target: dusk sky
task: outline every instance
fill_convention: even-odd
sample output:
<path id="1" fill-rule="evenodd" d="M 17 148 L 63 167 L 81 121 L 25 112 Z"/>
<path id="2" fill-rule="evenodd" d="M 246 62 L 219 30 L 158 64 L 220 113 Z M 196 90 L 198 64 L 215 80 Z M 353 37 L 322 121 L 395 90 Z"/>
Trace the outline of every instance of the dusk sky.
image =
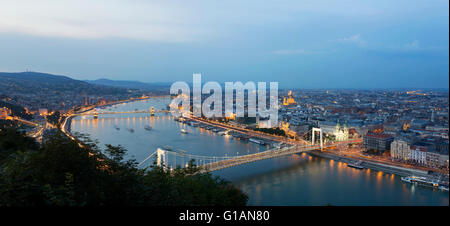
<path id="1" fill-rule="evenodd" d="M 232 81 L 279 82 L 280 87 L 317 88 L 448 88 L 449 78 L 449 0 L 431 0 L 313 1 L 285 0 L 269 1 L 244 0 L 206 1 L 192 0 L 188 1 L 106 0 L 89 1 L 85 0 L 41 0 L 38 5 L 34 0 L 0 0 L 0 71 L 17 72 L 28 70 L 65 75 L 77 79 L 91 79 L 105 78 L 117 80 L 136 80 L 146 82 L 192 81 L 192 73 L 202 73 L 204 81 Z"/>

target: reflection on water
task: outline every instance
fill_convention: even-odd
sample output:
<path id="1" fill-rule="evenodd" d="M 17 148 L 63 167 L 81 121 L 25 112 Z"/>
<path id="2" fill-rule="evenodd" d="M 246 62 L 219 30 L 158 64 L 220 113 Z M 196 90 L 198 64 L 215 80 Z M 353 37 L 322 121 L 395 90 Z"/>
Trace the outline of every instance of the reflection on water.
<path id="1" fill-rule="evenodd" d="M 367 169 L 361 170 L 349 167 L 344 163 L 303 154 L 295 155 L 255 162 L 214 172 L 213 174 L 221 176 L 231 181 L 249 195 L 249 205 L 256 205 L 410 205 L 449 205 L 448 193 L 403 183 L 399 176 Z M 190 154 L 210 156 L 229 156 L 253 153 L 267 149 L 267 147 L 234 139 L 229 136 L 221 136 L 209 130 L 191 127 L 174 121 L 170 114 L 160 113 L 153 117 L 145 114 L 111 115 L 100 115 L 98 119 L 94 119 L 90 116 L 75 117 L 72 122 L 72 131 L 90 134 L 92 139 L 96 139 L 102 144 L 122 145 L 129 150 L 128 158 L 133 157 L 139 162 L 160 147 L 168 145 L 176 149 L 181 149 Z M 100 111 L 120 111 L 147 110 L 152 107 L 156 109 L 165 109 L 169 99 L 160 98 L 117 105 Z M 189 134 L 180 134 L 180 128 L 186 129 Z M 148 125 L 153 128 L 149 131 L 144 128 Z M 134 133 L 127 130 L 134 129 Z"/>
<path id="2" fill-rule="evenodd" d="M 134 158 L 139 162 L 161 147 L 168 146 L 176 150 L 183 150 L 187 152 L 185 153 L 206 156 L 218 156 L 216 157 L 241 155 L 259 152 L 267 149 L 268 147 L 233 139 L 231 136 L 221 136 L 211 131 L 196 127 L 196 128 L 174 121 L 170 114 L 163 113 L 159 113 L 154 116 L 147 114 L 138 113 L 134 114 L 108 114 L 100 115 L 98 119 L 95 119 L 91 116 L 85 116 L 75 117 L 72 121 L 71 126 L 72 131 L 88 134 L 94 139 L 96 139 L 102 144 L 106 144 L 121 145 L 128 149 L 128 158 Z M 169 102 L 168 98 L 162 99 L 138 101 L 126 104 L 119 105 L 100 110 L 99 112 L 106 111 L 122 112 L 123 111 L 146 110 L 152 107 L 156 109 L 165 109 Z M 180 129 L 185 129 L 189 134 L 181 134 Z M 146 125 L 153 128 L 149 131 L 145 129 Z"/>
<path id="3" fill-rule="evenodd" d="M 343 163 L 317 157 L 298 155 L 299 158 L 282 157 L 277 160 L 266 160 L 215 172 L 215 174 L 229 179 L 250 196 L 249 205 L 325 205 L 329 204 L 336 205 L 449 205 L 448 193 L 427 188 L 414 186 L 402 182 L 399 176 L 367 169 L 361 170 L 348 167 Z"/>

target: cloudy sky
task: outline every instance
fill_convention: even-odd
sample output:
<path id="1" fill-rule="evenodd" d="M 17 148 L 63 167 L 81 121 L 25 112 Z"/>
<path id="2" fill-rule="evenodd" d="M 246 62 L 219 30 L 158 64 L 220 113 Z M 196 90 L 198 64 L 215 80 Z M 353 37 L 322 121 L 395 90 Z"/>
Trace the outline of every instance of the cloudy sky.
<path id="1" fill-rule="evenodd" d="M 192 81 L 192 73 L 202 73 L 204 81 L 278 81 L 281 87 L 320 88 L 448 88 L 449 76 L 449 0 L 373 0 L 369 1 L 321 0 L 302 1 L 298 0 L 229 0 L 225 1 L 205 0 L 156 1 L 142 0 L 39 0 L 0 0 L 0 71 L 22 71 L 29 70 L 67 75 L 77 79 L 89 79 L 106 78 L 120 80 L 136 80 L 148 82 Z"/>

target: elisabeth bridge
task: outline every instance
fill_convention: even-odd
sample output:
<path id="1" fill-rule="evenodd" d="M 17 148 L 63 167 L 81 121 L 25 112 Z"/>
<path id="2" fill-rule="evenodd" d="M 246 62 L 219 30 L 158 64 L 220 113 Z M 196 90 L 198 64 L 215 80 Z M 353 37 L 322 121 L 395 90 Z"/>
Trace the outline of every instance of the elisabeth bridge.
<path id="1" fill-rule="evenodd" d="M 153 162 L 156 158 L 156 164 L 161 167 L 167 170 L 172 170 L 178 168 L 188 167 L 189 162 L 193 161 L 194 165 L 200 169 L 199 173 L 211 172 L 227 168 L 263 160 L 280 157 L 293 154 L 298 154 L 314 150 L 321 150 L 330 147 L 342 148 L 350 144 L 362 143 L 362 138 L 348 140 L 346 141 L 332 142 L 324 145 L 321 138 L 319 144 L 315 144 L 313 137 L 311 144 L 304 145 L 296 144 L 281 148 L 274 148 L 264 151 L 251 154 L 236 156 L 205 156 L 188 154 L 185 150 L 174 150 L 169 147 L 159 148 L 154 152 L 147 156 L 143 161 L 138 164 L 138 167 L 142 167 L 149 166 L 155 162 Z M 313 128 L 313 130 L 320 132 L 320 137 L 322 138 L 322 134 L 321 129 Z"/>

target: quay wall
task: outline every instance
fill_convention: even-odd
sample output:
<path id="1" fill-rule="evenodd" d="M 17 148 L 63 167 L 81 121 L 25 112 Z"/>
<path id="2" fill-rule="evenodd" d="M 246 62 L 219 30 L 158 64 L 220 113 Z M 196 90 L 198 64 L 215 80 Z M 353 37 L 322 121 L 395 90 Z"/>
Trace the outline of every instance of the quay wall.
<path id="1" fill-rule="evenodd" d="M 426 171 L 414 169 L 395 166 L 375 162 L 367 160 L 364 160 L 362 164 L 360 165 L 362 166 L 369 169 L 395 174 L 401 176 L 409 176 L 413 175 L 418 176 L 427 176 L 428 172 Z M 349 163 L 353 163 L 358 160 L 356 160 L 351 158 L 334 155 L 329 153 L 325 153 L 320 151 L 315 150 L 313 151 L 306 152 L 312 156 L 316 156 L 331 159 L 349 164 Z"/>

